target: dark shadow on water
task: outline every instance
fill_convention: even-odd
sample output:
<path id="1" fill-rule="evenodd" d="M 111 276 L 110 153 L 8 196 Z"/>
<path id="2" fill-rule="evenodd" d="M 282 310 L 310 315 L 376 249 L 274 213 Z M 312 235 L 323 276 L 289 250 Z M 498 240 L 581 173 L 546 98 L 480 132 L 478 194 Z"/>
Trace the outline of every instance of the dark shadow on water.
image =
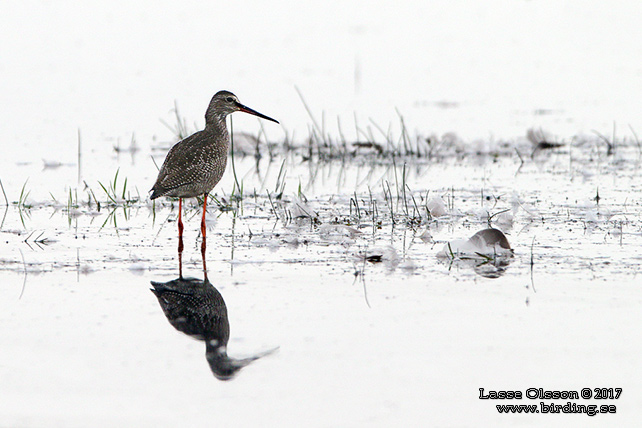
<path id="1" fill-rule="evenodd" d="M 494 279 L 498 278 L 504 275 L 512 261 L 512 258 L 502 257 L 498 257 L 491 259 L 468 259 L 446 260 L 440 262 L 447 265 L 449 270 L 454 268 L 465 269 L 472 269 L 477 274 L 485 278 Z"/>
<path id="2" fill-rule="evenodd" d="M 151 281 L 153 292 L 170 324 L 179 331 L 198 340 L 204 341 L 206 346 L 206 359 L 214 375 L 221 380 L 230 380 L 244 367 L 256 360 L 274 352 L 277 348 L 246 358 L 240 359 L 228 357 L 227 346 L 230 335 L 230 329 L 226 304 L 220 292 L 209 282 L 205 269 L 205 261 L 203 261 L 204 271 L 204 279 L 182 278 L 182 270 L 179 278 L 166 282 Z"/>
<path id="3" fill-rule="evenodd" d="M 511 258 L 494 258 L 494 259 L 476 263 L 473 265 L 474 272 L 483 277 L 492 279 L 497 278 L 505 274 L 512 260 Z"/>

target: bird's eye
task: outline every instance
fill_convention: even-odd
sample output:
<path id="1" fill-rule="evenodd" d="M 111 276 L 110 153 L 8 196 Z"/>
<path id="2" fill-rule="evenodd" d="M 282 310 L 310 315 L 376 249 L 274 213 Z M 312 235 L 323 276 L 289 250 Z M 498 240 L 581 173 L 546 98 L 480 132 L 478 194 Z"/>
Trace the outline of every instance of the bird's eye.
<path id="1" fill-rule="evenodd" d="M 227 97 L 226 100 L 228 102 L 233 102 L 233 98 L 231 97 Z"/>

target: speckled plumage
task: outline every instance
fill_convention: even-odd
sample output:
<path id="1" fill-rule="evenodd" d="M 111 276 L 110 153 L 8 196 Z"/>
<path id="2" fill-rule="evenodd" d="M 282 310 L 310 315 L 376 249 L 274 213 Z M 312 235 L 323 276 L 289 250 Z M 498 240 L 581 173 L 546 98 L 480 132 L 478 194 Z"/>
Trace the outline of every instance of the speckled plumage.
<path id="1" fill-rule="evenodd" d="M 184 198 L 195 197 L 210 192 L 221 179 L 226 168 L 229 137 L 225 125 L 217 135 L 213 130 L 207 128 L 194 134 L 178 143 L 171 148 L 161 168 L 150 199 L 162 196 L 179 197 Z"/>
<path id="2" fill-rule="evenodd" d="M 229 144 L 229 135 L 226 124 L 226 116 L 236 111 L 243 111 L 278 123 L 277 121 L 261 114 L 239 103 L 238 98 L 229 91 L 220 91 L 213 96 L 205 115 L 206 121 L 205 129 L 194 134 L 179 142 L 171 148 L 159 172 L 158 178 L 152 189 L 151 199 L 166 196 L 182 198 L 194 197 L 209 193 L 221 179 L 225 171 Z"/>

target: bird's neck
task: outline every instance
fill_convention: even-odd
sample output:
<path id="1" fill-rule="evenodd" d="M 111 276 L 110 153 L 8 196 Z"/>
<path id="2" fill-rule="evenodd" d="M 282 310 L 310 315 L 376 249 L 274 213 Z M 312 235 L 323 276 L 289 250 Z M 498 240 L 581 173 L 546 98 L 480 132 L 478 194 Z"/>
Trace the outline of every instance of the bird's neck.
<path id="1" fill-rule="evenodd" d="M 213 135 L 215 141 L 219 144 L 222 144 L 226 152 L 229 145 L 230 138 L 226 123 L 226 116 L 216 116 L 213 118 L 207 118 L 205 127 L 204 132 L 209 133 Z"/>
<path id="2" fill-rule="evenodd" d="M 216 133 L 222 133 L 227 134 L 226 116 L 215 115 L 215 116 L 206 117 L 205 130 Z"/>

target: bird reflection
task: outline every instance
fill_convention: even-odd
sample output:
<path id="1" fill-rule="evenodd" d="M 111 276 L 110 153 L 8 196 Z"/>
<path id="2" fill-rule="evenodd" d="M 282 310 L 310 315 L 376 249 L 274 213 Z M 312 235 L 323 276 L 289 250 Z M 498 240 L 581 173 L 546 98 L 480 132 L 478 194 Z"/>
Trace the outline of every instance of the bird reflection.
<path id="1" fill-rule="evenodd" d="M 502 258 L 499 257 L 492 259 L 440 259 L 439 262 L 447 266 L 450 271 L 453 267 L 467 269 L 472 269 L 476 274 L 486 278 L 493 279 L 499 278 L 505 274 L 512 261 L 512 258 Z"/>
<path id="2" fill-rule="evenodd" d="M 202 259 L 202 263 L 204 275 L 204 281 L 208 280 L 207 276 L 206 257 L 206 237 L 202 235 L 201 255 Z M 178 246 L 179 275 L 179 279 L 183 279 L 182 266 L 182 255 L 184 248 L 183 238 L 182 235 L 179 235 Z M 182 228 L 182 226 L 179 227 Z"/>
<path id="3" fill-rule="evenodd" d="M 216 288 L 210 283 L 205 274 L 203 279 L 181 277 L 168 282 L 162 282 L 150 281 L 153 287 L 151 290 L 157 298 L 162 309 L 171 325 L 179 331 L 196 339 L 205 341 L 206 347 L 206 358 L 214 375 L 221 380 L 228 380 L 233 378 L 239 370 L 256 360 L 275 351 L 277 348 L 248 358 L 240 359 L 230 358 L 227 354 L 227 346 L 230 335 L 230 330 L 226 305 L 222 296 Z"/>

